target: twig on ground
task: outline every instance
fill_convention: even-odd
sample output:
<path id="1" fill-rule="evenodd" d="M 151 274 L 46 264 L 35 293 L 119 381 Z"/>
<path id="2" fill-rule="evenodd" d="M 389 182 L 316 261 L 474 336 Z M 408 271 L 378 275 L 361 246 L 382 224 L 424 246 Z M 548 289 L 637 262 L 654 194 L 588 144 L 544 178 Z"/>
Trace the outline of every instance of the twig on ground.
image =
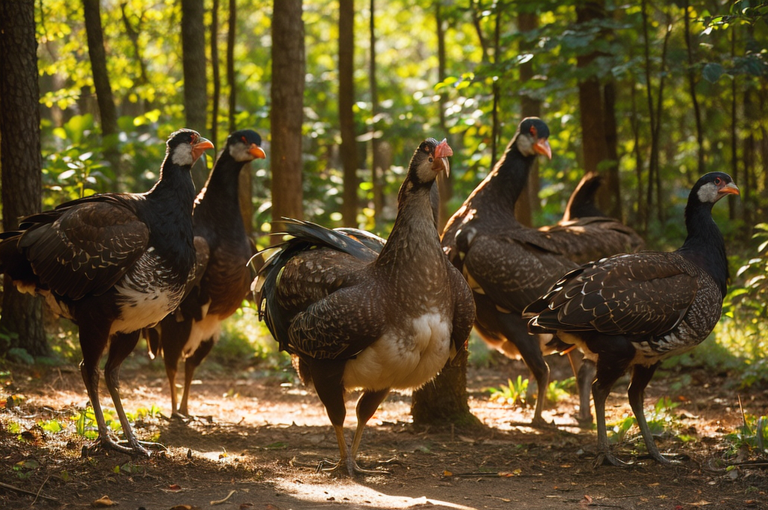
<path id="1" fill-rule="evenodd" d="M 224 498 L 220 500 L 212 501 L 210 502 L 211 506 L 225 503 L 236 491 L 237 490 L 231 490 L 229 494 Z"/>
<path id="2" fill-rule="evenodd" d="M 50 477 L 50 475 L 46 477 L 46 478 L 41 485 L 37 492 L 33 501 L 30 506 L 33 506 L 38 499 L 43 488 L 47 482 Z"/>
<path id="3" fill-rule="evenodd" d="M 0 487 L 11 490 L 21 493 L 38 497 L 36 493 L 23 489 L 14 486 L 6 483 L 0 482 Z M 58 503 L 60 503 L 58 499 L 42 495 L 39 495 L 41 498 Z"/>

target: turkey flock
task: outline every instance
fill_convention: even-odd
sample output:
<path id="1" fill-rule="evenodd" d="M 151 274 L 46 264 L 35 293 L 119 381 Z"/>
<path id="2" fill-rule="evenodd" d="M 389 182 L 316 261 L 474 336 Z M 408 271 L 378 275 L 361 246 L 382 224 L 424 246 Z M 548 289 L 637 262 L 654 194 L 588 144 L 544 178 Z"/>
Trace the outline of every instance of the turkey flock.
<path id="1" fill-rule="evenodd" d="M 330 229 L 307 221 L 284 218 L 282 242 L 259 252 L 246 234 L 238 203 L 239 174 L 248 162 L 266 157 L 260 136 L 252 129 L 230 133 L 203 189 L 196 195 L 190 172 L 195 161 L 214 145 L 194 131 L 185 128 L 170 135 L 158 182 L 146 193 L 104 193 L 72 201 L 22 219 L 18 230 L 0 233 L 0 271 L 19 291 L 42 296 L 53 311 L 77 324 L 82 355 L 81 372 L 98 427 L 98 441 L 85 454 L 104 448 L 147 457 L 153 444 L 137 440 L 120 399 L 119 366 L 144 336 L 152 357 L 162 355 L 170 388 L 172 417 L 187 419 L 193 373 L 218 341 L 221 323 L 252 295 L 263 320 L 282 351 L 289 353 L 301 382 L 313 386 L 329 417 L 339 446 L 338 462 L 325 462 L 318 468 L 335 475 L 353 476 L 386 472 L 361 468 L 355 461 L 366 424 L 392 389 L 417 389 L 430 381 L 465 348 L 473 326 L 486 343 L 510 358 L 523 359 L 539 388 L 531 425 L 552 428 L 541 415 L 551 372 L 545 356 L 555 353 L 568 355 L 576 377 L 580 401 L 578 423 L 591 427 L 590 394 L 593 398 L 597 424 L 597 463 L 626 465 L 610 451 L 605 416 L 606 397 L 619 378 L 630 371 L 628 398 L 650 456 L 661 464 L 673 462 L 656 445 L 643 411 L 644 390 L 663 359 L 692 349 L 707 337 L 719 320 L 729 275 L 724 240 L 710 213 L 717 200 L 740 191 L 725 172 L 702 175 L 689 192 L 684 218 L 688 238 L 675 252 L 643 251 L 644 242 L 633 229 L 603 214 L 594 203 L 601 177 L 587 174 L 572 195 L 560 223 L 533 229 L 515 219 L 515 206 L 537 157 L 552 158 L 548 126 L 539 118 L 523 119 L 503 156 L 439 232 L 435 207 L 436 177 L 449 174 L 452 149 L 445 140 L 424 139 L 414 151 L 397 198 L 397 215 L 388 240 L 355 228 Z M 124 441 L 115 441 L 106 425 L 99 397 L 99 361 L 106 350 L 105 382 L 123 429 Z M 346 392 L 361 390 L 356 406 L 357 426 L 350 444 L 344 434 Z M 181 401 L 175 392 L 178 361 L 185 360 Z"/>

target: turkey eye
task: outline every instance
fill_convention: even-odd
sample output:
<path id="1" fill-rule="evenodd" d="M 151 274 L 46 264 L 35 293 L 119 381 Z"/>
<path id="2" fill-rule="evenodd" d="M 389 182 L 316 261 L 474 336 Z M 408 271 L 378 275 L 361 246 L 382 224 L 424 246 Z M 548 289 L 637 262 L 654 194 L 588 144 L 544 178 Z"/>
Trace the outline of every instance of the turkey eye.
<path id="1" fill-rule="evenodd" d="M 429 162 L 433 162 L 433 157 L 430 156 L 429 161 Z"/>
<path id="2" fill-rule="evenodd" d="M 242 138 L 241 136 L 241 139 L 243 143 L 247 143 L 246 140 L 247 139 L 243 136 Z"/>
<path id="3" fill-rule="evenodd" d="M 720 185 L 722 181 L 721 182 L 721 178 L 717 177 L 718 178 L 715 178 L 714 182 L 716 185 Z"/>

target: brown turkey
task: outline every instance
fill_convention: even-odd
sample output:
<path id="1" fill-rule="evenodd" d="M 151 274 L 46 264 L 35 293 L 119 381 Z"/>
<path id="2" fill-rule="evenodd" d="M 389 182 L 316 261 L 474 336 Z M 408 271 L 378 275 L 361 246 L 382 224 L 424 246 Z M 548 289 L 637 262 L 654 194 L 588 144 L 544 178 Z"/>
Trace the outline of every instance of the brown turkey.
<path id="1" fill-rule="evenodd" d="M 23 219 L 19 231 L 3 233 L 0 245 L 0 271 L 10 278 L 19 290 L 44 296 L 54 312 L 75 322 L 79 327 L 79 337 L 83 360 L 79 366 L 97 421 L 100 446 L 127 453 L 148 455 L 147 450 L 136 439 L 121 402 L 119 388 L 119 367 L 138 342 L 141 329 L 158 322 L 179 305 L 187 285 L 194 274 L 195 252 L 193 244 L 192 213 L 195 191 L 190 172 L 192 165 L 204 151 L 214 146 L 193 130 L 179 130 L 170 136 L 159 180 L 147 193 L 111 193 L 95 195 L 62 204 L 55 208 Z M 110 438 L 99 400 L 99 359 L 107 347 L 108 353 L 105 369 L 106 384 L 119 417 L 128 447 L 117 444 Z"/>
<path id="2" fill-rule="evenodd" d="M 590 423 L 589 388 L 594 375 L 594 367 L 586 361 L 577 372 L 574 356 L 568 347 L 550 334 L 530 336 L 521 314 L 526 305 L 547 290 L 565 272 L 578 266 L 576 262 L 587 253 L 600 252 L 599 256 L 612 255 L 638 243 L 630 240 L 638 236 L 604 235 L 608 231 L 631 230 L 612 219 L 603 217 L 571 219 L 578 214 L 602 214 L 594 205 L 594 193 L 600 182 L 593 178 L 584 180 L 571 198 L 564 226 L 535 229 L 520 224 L 514 215 L 515 204 L 527 181 L 531 166 L 538 154 L 551 157 L 548 127 L 540 118 L 526 118 L 520 124 L 503 157 L 447 223 L 441 241 L 450 260 L 465 276 L 473 292 L 477 308 L 476 329 L 487 343 L 513 359 L 522 358 L 536 379 L 538 392 L 532 423 L 538 426 L 547 424 L 541 416 L 549 378 L 549 367 L 544 358 L 545 354 L 566 351 L 577 375 L 580 398 L 578 421 L 583 424 Z"/>
<path id="3" fill-rule="evenodd" d="M 313 383 L 334 428 L 340 452 L 340 461 L 327 471 L 337 474 L 382 473 L 359 468 L 355 459 L 365 425 L 391 389 L 418 388 L 431 380 L 458 351 L 464 348 L 474 317 L 474 305 L 469 288 L 459 272 L 449 264 L 442 251 L 430 202 L 430 189 L 438 173 L 449 171 L 447 157 L 453 153 L 447 143 L 428 138 L 415 151 L 398 196 L 398 214 L 387 242 L 355 230 L 338 231 L 295 220 L 286 221 L 286 232 L 294 237 L 280 246 L 258 254 L 254 259 L 262 262 L 254 286 L 265 322 L 282 350 L 291 354 L 300 377 L 307 384 Z M 350 449 L 344 439 L 345 391 L 357 388 L 363 391 L 356 407 L 358 424 Z"/>
<path id="4" fill-rule="evenodd" d="M 605 420 L 605 401 L 613 385 L 627 370 L 632 369 L 628 397 L 650 456 L 658 462 L 669 463 L 656 446 L 643 412 L 644 390 L 661 361 L 668 357 L 686 352 L 705 340 L 719 320 L 728 279 L 728 265 L 723 237 L 711 215 L 712 206 L 726 195 L 740 193 L 729 175 L 714 171 L 700 178 L 690 192 L 685 212 L 685 223 L 688 235 L 682 247 L 674 252 L 644 252 L 614 256 L 582 266 L 566 274 L 542 297 L 530 304 L 524 312 L 531 332 L 557 334 L 562 341 L 578 346 L 597 365 L 597 376 L 592 386 L 598 428 L 597 463 L 625 464 L 610 453 Z"/>
<path id="5" fill-rule="evenodd" d="M 260 135 L 251 129 L 235 131 L 227 139 L 226 145 L 213 167 L 205 186 L 197 196 L 193 213 L 193 225 L 196 253 L 196 276 L 188 287 L 183 301 L 175 311 L 154 327 L 145 329 L 144 333 L 152 357 L 162 353 L 170 388 L 172 417 L 183 418 L 189 415 L 188 404 L 190 389 L 195 370 L 209 353 L 218 339 L 222 321 L 236 312 L 249 292 L 251 276 L 247 263 L 255 251 L 253 243 L 247 236 L 240 210 L 239 193 L 239 175 L 246 163 L 265 158 Z M 184 382 L 181 402 L 177 404 L 177 393 L 175 383 L 178 362 L 184 358 Z"/>
<path id="6" fill-rule="evenodd" d="M 644 241 L 632 228 L 613 218 L 608 217 L 595 205 L 595 195 L 601 183 L 601 175 L 594 173 L 588 173 L 582 179 L 570 197 L 562 220 L 555 225 L 542 227 L 538 229 L 556 246 L 560 253 L 576 263 L 581 264 L 619 253 L 634 253 L 644 248 Z"/>

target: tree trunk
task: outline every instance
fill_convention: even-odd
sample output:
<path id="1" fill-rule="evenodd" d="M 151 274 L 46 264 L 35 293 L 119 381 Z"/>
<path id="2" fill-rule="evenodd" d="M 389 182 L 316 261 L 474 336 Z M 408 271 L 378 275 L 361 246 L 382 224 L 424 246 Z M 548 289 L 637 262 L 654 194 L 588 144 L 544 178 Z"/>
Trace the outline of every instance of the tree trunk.
<path id="1" fill-rule="evenodd" d="M 105 158 L 109 163 L 113 170 L 115 178 L 115 190 L 120 191 L 122 187 L 122 182 L 120 164 L 120 155 L 117 147 L 118 135 L 117 112 L 107 70 L 106 58 L 103 39 L 103 33 L 100 15 L 100 0 L 83 0 L 85 26 L 87 35 L 88 49 L 92 71 L 94 85 L 99 109 L 103 144 Z"/>
<path id="2" fill-rule="evenodd" d="M 454 360 L 448 361 L 438 376 L 421 388 L 413 392 L 411 411 L 414 425 L 420 426 L 429 425 L 437 425 L 444 426 L 450 424 L 460 426 L 472 426 L 480 424 L 479 420 L 470 412 L 466 387 L 466 371 L 468 352 L 464 350 L 458 354 Z"/>
<path id="3" fill-rule="evenodd" d="M 357 213 L 358 205 L 357 190 L 358 186 L 357 177 L 357 150 L 355 137 L 354 114 L 353 110 L 354 102 L 354 0 L 339 0 L 339 115 L 341 138 L 340 156 L 343 168 L 343 179 L 344 183 L 342 213 L 344 226 L 357 227 Z"/>
<path id="4" fill-rule="evenodd" d="M 212 0 L 211 16 L 210 39 L 211 62 L 213 83 L 212 110 L 212 114 L 210 132 L 210 138 L 212 142 L 217 148 L 219 147 L 218 130 L 219 105 L 221 94 L 221 82 L 219 65 L 218 42 L 218 35 L 219 25 L 218 20 L 219 0 Z"/>
<path id="5" fill-rule="evenodd" d="M 684 26 L 688 65 L 687 74 L 689 90 L 691 96 L 693 109 L 696 123 L 697 141 L 697 150 L 698 154 L 697 161 L 697 178 L 705 173 L 704 132 L 696 90 L 696 72 L 694 65 L 693 50 L 691 40 L 689 15 L 690 17 L 689 0 L 684 0 Z"/>
<path id="6" fill-rule="evenodd" d="M 229 133 L 235 132 L 238 128 L 236 124 L 236 105 L 237 89 L 234 56 L 234 50 L 236 34 L 237 11 L 236 0 L 229 0 L 229 16 L 228 21 L 226 74 L 229 87 L 229 113 L 228 117 Z M 252 188 L 253 184 L 251 163 L 247 163 L 239 174 L 238 189 L 240 212 L 247 236 L 251 237 L 253 233 L 253 219 L 254 213 Z"/>
<path id="7" fill-rule="evenodd" d="M 186 127 L 202 133 L 207 130 L 206 113 L 207 107 L 205 42 L 204 11 L 204 0 L 181 0 L 181 30 L 184 88 L 184 103 L 186 122 Z M 192 176 L 197 189 L 201 189 L 206 181 L 208 172 L 204 162 L 204 158 L 200 158 L 193 167 Z"/>
<path id="8" fill-rule="evenodd" d="M 731 151 L 731 176 L 734 182 L 739 183 L 738 169 L 739 165 L 737 153 L 737 146 L 738 142 L 737 135 L 737 76 L 733 76 L 731 83 L 731 116 L 730 129 Z M 736 51 L 736 25 L 731 26 L 731 57 L 735 59 Z M 735 200 L 728 200 L 729 212 L 729 220 L 735 220 L 737 211 Z"/>
<path id="9" fill-rule="evenodd" d="M 492 95 L 493 99 L 492 108 L 492 124 L 491 147 L 491 168 L 494 168 L 497 162 L 499 141 L 501 128 L 499 119 L 500 97 L 501 93 L 500 88 L 500 83 L 501 79 L 497 76 L 492 85 Z M 499 64 L 501 51 L 500 38 L 501 24 L 502 14 L 504 9 L 502 0 L 498 0 L 496 6 L 494 36 L 494 64 Z"/>
<path id="10" fill-rule="evenodd" d="M 611 163 L 609 167 L 604 170 L 605 181 L 603 185 L 608 191 L 609 201 L 608 201 L 609 206 L 602 211 L 609 216 L 623 221 L 623 214 L 621 204 L 621 190 L 619 170 L 618 141 L 618 134 L 615 109 L 616 95 L 615 79 L 610 77 L 603 87 L 603 117 L 606 140 L 607 158 Z"/>
<path id="11" fill-rule="evenodd" d="M 581 120 L 582 142 L 582 148 L 585 173 L 598 172 L 605 176 L 604 166 L 609 159 L 609 153 L 605 128 L 605 116 L 603 99 L 601 93 L 602 87 L 597 77 L 593 75 L 582 79 L 579 83 L 579 107 Z M 578 4 L 576 11 L 578 24 L 587 23 L 596 19 L 602 19 L 606 17 L 603 0 L 597 1 L 588 1 Z M 602 185 L 597 194 L 599 207 L 605 212 L 613 209 L 612 202 L 619 198 L 612 197 L 610 191 Z M 581 55 L 577 57 L 578 68 L 586 68 L 599 56 L 599 52 L 593 52 L 586 55 Z"/>
<path id="12" fill-rule="evenodd" d="M 438 228 L 438 232 L 442 232 L 445 225 L 452 214 L 449 208 L 448 204 L 453 195 L 453 177 L 451 173 L 447 178 L 441 173 L 437 179 L 439 194 L 438 216 L 437 220 Z M 441 83 L 447 78 L 446 63 L 445 30 L 441 7 L 442 7 L 442 1 L 438 0 L 435 5 L 436 10 L 435 14 L 436 20 L 438 51 L 438 82 Z M 447 94 L 444 87 L 439 91 L 439 101 L 438 101 L 440 129 L 449 140 L 449 144 L 453 148 L 454 153 L 458 153 L 458 148 L 453 145 L 453 141 L 448 132 L 446 113 Z"/>
<path id="13" fill-rule="evenodd" d="M 515 206 L 515 215 L 519 222 L 528 226 L 533 226 L 533 217 L 541 211 L 541 203 L 539 199 L 540 184 L 539 167 L 539 158 L 535 159 L 530 171 L 528 181 Z M 524 84 L 534 77 L 533 59 L 519 65 L 520 81 L 523 86 L 523 91 L 521 95 L 521 113 L 523 118 L 530 117 L 541 117 L 541 102 L 525 92 Z M 538 15 L 533 12 L 526 12 L 520 11 L 518 15 L 518 29 L 522 33 L 534 30 L 538 27 Z M 521 39 L 519 53 L 522 54 L 530 50 L 531 44 Z"/>
<path id="14" fill-rule="evenodd" d="M 302 164 L 302 140 L 303 100 L 305 72 L 304 24 L 302 18 L 302 0 L 275 0 L 273 5 L 272 32 L 272 77 L 271 98 L 272 106 L 270 114 L 272 145 L 271 163 L 272 185 L 272 233 L 279 231 L 274 224 L 282 217 L 303 219 Z M 273 242 L 280 242 L 280 237 L 274 237 Z"/>
<path id="15" fill-rule="evenodd" d="M 4 231 L 17 229 L 19 218 L 39 211 L 42 191 L 38 74 L 36 48 L 35 15 L 34 0 L 0 1 L 0 160 L 2 184 L 3 226 Z M 0 344 L 0 352 L 9 347 L 25 348 L 30 355 L 40 356 L 49 354 L 43 325 L 42 300 L 16 291 L 10 280 L 6 278 L 4 282 L 1 325 L 6 330 L 19 335 L 11 340 L 10 346 Z"/>
<path id="16" fill-rule="evenodd" d="M 370 21 L 369 25 L 370 39 L 369 75 L 370 85 L 371 107 L 372 120 L 370 125 L 371 137 L 371 172 L 374 218 L 374 225 L 378 231 L 383 223 L 382 212 L 384 202 L 383 181 L 384 170 L 381 160 L 381 138 L 377 128 L 377 122 L 380 109 L 378 94 L 376 62 L 375 4 L 375 0 L 370 0 Z"/>

